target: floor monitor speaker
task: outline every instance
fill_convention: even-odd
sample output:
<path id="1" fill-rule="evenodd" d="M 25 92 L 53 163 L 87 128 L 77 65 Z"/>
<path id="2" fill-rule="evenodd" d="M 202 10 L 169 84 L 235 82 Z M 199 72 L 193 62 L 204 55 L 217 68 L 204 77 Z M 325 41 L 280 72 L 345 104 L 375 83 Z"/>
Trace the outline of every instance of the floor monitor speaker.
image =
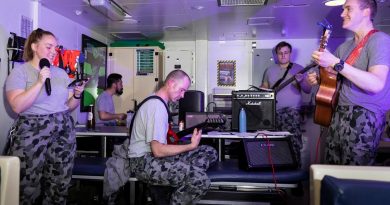
<path id="1" fill-rule="evenodd" d="M 243 149 L 239 158 L 241 168 L 249 170 L 264 169 L 268 169 L 272 167 L 273 164 L 274 168 L 292 169 L 297 168 L 298 164 L 297 163 L 296 157 L 293 151 L 292 144 L 289 137 L 283 137 L 279 138 L 272 138 L 264 139 L 266 138 L 248 139 L 242 139 L 242 147 Z"/>

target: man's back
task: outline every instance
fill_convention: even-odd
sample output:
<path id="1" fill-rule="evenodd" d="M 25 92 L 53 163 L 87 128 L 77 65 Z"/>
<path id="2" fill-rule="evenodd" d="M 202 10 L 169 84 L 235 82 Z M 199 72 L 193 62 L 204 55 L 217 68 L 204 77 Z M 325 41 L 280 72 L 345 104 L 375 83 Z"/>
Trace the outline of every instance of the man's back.
<path id="1" fill-rule="evenodd" d="M 164 105 L 159 99 L 150 99 L 141 106 L 137 112 L 135 117 L 132 131 L 131 136 L 129 153 L 129 157 L 139 157 L 143 156 L 147 153 L 151 152 L 150 143 L 152 140 L 156 140 L 163 144 L 167 143 L 166 139 L 166 135 L 168 131 L 168 114 Z"/>
<path id="2" fill-rule="evenodd" d="M 102 111 L 113 114 L 115 113 L 115 109 L 112 97 L 107 91 L 103 91 L 98 97 L 96 101 L 96 110 L 95 114 L 96 118 L 96 123 L 105 123 L 114 125 L 116 124 L 115 120 L 106 120 L 104 121 L 100 119 L 99 115 L 99 111 Z"/>

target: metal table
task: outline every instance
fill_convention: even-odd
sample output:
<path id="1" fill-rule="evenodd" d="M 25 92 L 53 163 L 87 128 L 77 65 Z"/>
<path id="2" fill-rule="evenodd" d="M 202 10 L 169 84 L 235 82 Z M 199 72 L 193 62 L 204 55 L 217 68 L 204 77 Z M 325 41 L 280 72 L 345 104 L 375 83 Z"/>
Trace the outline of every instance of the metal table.
<path id="1" fill-rule="evenodd" d="M 124 137 L 128 136 L 128 128 L 124 126 L 96 126 L 96 128 L 92 130 L 85 127 L 76 127 L 76 136 L 77 138 L 86 137 L 101 137 L 102 143 L 102 152 L 103 157 L 107 157 L 107 137 Z"/>
<path id="2" fill-rule="evenodd" d="M 259 138 L 280 138 L 287 137 L 292 134 L 291 133 L 284 131 L 275 132 L 269 131 L 260 131 L 251 133 L 249 132 L 244 133 L 234 132 L 220 132 L 212 131 L 214 132 L 209 132 L 206 134 L 202 134 L 202 138 L 207 139 L 218 139 L 218 155 L 219 161 L 223 161 L 224 159 L 224 149 L 225 139 L 236 140 L 246 139 Z M 185 136 L 188 137 L 192 137 L 190 136 Z"/>

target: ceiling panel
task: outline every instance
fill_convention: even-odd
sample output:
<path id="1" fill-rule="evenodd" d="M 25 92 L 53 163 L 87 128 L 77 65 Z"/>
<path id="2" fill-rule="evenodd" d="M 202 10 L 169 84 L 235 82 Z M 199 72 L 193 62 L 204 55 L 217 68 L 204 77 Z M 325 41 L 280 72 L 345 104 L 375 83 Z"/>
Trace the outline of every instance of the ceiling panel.
<path id="1" fill-rule="evenodd" d="M 269 0 L 266 6 L 218 7 L 217 0 L 114 0 L 132 15 L 133 19 L 122 21 L 111 21 L 88 5 L 88 0 L 39 0 L 42 5 L 76 22 L 105 34 L 112 32 L 139 32 L 157 40 L 162 38 L 166 40 L 181 40 L 198 38 L 212 40 L 218 40 L 222 37 L 236 39 L 264 39 L 287 38 L 318 38 L 321 34 L 321 28 L 316 24 L 325 18 L 334 26 L 333 37 L 342 37 L 351 34 L 341 28 L 340 7 L 325 7 L 322 0 Z M 381 30 L 390 32 L 390 0 L 378 0 L 378 16 L 375 21 Z M 268 18 L 273 20 L 267 25 L 261 25 L 255 26 L 246 24 L 249 18 Z M 167 31 L 163 28 L 167 26 L 179 26 L 184 28 L 177 31 Z M 79 10 L 83 13 L 77 17 L 74 10 Z"/>
<path id="2" fill-rule="evenodd" d="M 183 1 L 174 1 L 170 0 L 172 1 L 165 1 L 157 3 L 129 3 L 121 5 L 125 10 L 129 12 L 129 14 L 135 17 L 152 16 L 159 16 L 172 15 L 185 14 L 185 5 Z"/>

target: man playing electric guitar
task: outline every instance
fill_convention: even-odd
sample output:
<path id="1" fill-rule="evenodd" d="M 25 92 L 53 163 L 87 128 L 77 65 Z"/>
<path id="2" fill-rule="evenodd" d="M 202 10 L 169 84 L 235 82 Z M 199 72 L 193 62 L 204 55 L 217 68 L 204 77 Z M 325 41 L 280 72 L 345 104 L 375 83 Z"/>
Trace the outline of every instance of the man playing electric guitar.
<path id="1" fill-rule="evenodd" d="M 307 93 L 311 92 L 311 87 L 305 82 L 303 74 L 298 74 L 303 68 L 301 65 L 291 62 L 290 59 L 292 47 L 289 43 L 282 41 L 276 45 L 274 52 L 276 53 L 278 60 L 277 64 L 267 68 L 264 74 L 261 87 L 264 88 L 271 88 L 277 91 L 276 100 L 276 129 L 282 131 L 288 131 L 293 134 L 291 139 L 299 165 L 301 161 L 300 152 L 302 148 L 302 137 L 301 126 L 302 122 L 300 113 L 301 101 L 302 101 L 301 90 L 303 90 Z M 293 76 L 295 76 L 295 81 L 282 88 L 279 86 Z"/>
<path id="2" fill-rule="evenodd" d="M 176 187 L 169 198 L 168 204 L 191 204 L 201 198 L 208 190 L 210 186 L 210 180 L 206 173 L 207 169 L 218 159 L 218 154 L 214 148 L 206 145 L 199 145 L 202 132 L 197 129 L 193 130 L 189 144 L 180 145 L 168 143 L 167 135 L 169 126 L 168 115 L 167 102 L 175 102 L 184 97 L 184 93 L 189 89 L 191 83 L 191 79 L 184 71 L 177 69 L 168 74 L 161 88 L 153 95 L 155 99 L 149 100 L 139 107 L 133 119 L 133 125 L 131 132 L 129 150 L 130 166 L 136 177 L 140 180 L 150 185 L 162 185 Z"/>
<path id="3" fill-rule="evenodd" d="M 385 112 L 390 109 L 390 81 L 389 77 L 390 59 L 390 38 L 387 34 L 374 30 L 373 19 L 377 10 L 377 4 L 375 0 L 346 0 L 341 15 L 343 19 L 343 28 L 354 32 L 354 38 L 345 42 L 338 47 L 334 55 L 326 51 L 314 51 L 312 54 L 313 61 L 329 72 L 336 72 L 341 78 L 340 84 L 339 99 L 331 121 L 325 147 L 325 163 L 332 164 L 355 165 L 371 165 L 374 163 L 380 138 L 383 132 L 385 124 Z M 308 73 L 307 80 L 312 86 L 321 82 L 316 73 Z"/>

